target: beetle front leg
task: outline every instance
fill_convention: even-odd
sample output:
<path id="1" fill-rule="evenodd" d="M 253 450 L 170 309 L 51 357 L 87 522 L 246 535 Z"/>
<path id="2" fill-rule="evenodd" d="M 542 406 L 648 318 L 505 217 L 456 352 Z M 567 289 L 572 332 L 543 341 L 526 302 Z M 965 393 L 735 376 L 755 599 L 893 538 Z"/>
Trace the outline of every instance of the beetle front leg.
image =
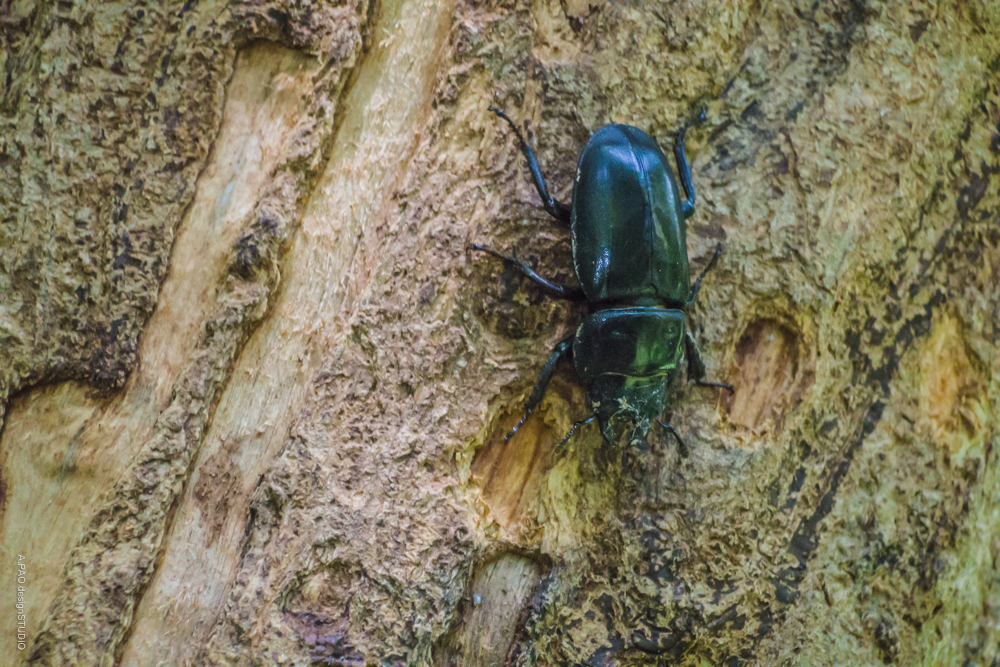
<path id="1" fill-rule="evenodd" d="M 523 262 L 514 256 L 505 255 L 487 247 L 476 244 L 470 244 L 469 249 L 489 254 L 506 262 L 516 267 L 527 277 L 537 284 L 545 293 L 551 297 L 577 302 L 586 301 L 586 297 L 582 290 L 578 288 L 564 286 L 553 283 L 541 277 Z"/>
<path id="2" fill-rule="evenodd" d="M 709 382 L 703 381 L 706 371 L 706 367 L 701 357 L 696 343 L 689 330 L 685 329 L 685 347 L 688 364 L 688 377 L 689 381 L 693 381 L 697 386 L 721 388 L 728 390 L 731 394 L 734 393 L 734 387 L 728 383 Z"/>
<path id="3" fill-rule="evenodd" d="M 514 122 L 506 115 L 504 111 L 491 105 L 488 109 L 507 122 L 519 140 L 521 150 L 527 160 L 535 186 L 541 198 L 544 209 L 554 218 L 565 224 L 570 224 L 571 218 L 571 207 L 556 200 L 549 193 L 536 158 L 531 148 Z"/>
<path id="4" fill-rule="evenodd" d="M 562 357 L 572 355 L 572 337 L 569 337 L 557 344 L 547 361 L 543 366 L 526 406 L 526 411 L 519 421 L 504 438 L 504 443 L 508 442 L 525 422 L 543 399 L 549 384 L 555 372 L 557 365 Z"/>

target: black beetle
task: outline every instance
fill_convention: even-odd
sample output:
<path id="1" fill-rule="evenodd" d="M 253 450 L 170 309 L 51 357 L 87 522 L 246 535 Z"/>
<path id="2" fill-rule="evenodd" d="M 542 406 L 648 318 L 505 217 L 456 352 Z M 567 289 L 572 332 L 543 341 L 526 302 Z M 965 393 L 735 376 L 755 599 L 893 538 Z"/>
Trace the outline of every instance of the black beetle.
<path id="1" fill-rule="evenodd" d="M 576 423 L 559 444 L 566 442 L 578 428 L 598 418 L 603 438 L 613 443 L 631 430 L 631 438 L 645 438 L 654 419 L 676 437 L 682 457 L 688 450 L 673 428 L 659 419 L 686 355 L 688 378 L 701 386 L 734 389 L 729 384 L 704 382 L 705 366 L 686 324 L 685 310 L 696 302 L 702 279 L 721 254 L 721 245 L 694 284 L 690 284 L 685 220 L 693 214 L 695 196 L 684 148 L 684 128 L 675 140 L 675 155 L 686 200 L 682 200 L 666 157 L 652 138 L 637 127 L 616 124 L 603 127 L 589 139 L 579 158 L 570 207 L 550 197 L 535 155 L 514 122 L 500 108 L 489 109 L 505 120 L 517 136 L 545 210 L 559 221 L 570 225 L 574 266 L 581 288 L 556 285 L 541 277 L 519 259 L 476 244 L 469 249 L 486 252 L 517 267 L 552 297 L 588 302 L 591 311 L 572 336 L 560 342 L 545 363 L 527 403 L 526 413 L 504 439 L 509 440 L 541 401 L 560 359 L 570 354 L 577 372 L 587 387 L 587 402 L 594 414 Z"/>

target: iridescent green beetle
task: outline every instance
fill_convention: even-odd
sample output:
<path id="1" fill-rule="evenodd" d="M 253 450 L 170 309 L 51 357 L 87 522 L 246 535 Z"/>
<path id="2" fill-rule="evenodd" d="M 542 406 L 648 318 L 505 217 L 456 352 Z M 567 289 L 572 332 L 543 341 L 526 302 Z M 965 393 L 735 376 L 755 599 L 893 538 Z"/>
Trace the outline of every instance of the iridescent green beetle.
<path id="1" fill-rule="evenodd" d="M 685 222 L 694 212 L 694 191 L 684 149 L 684 129 L 675 140 L 675 155 L 686 198 L 682 200 L 666 157 L 650 136 L 638 128 L 619 124 L 604 126 L 590 138 L 579 157 L 571 207 L 554 200 L 549 194 L 533 151 L 511 119 L 501 109 L 489 108 L 507 122 L 518 138 L 546 212 L 571 227 L 574 268 L 582 288 L 560 286 L 543 279 L 519 259 L 476 244 L 470 248 L 491 254 L 519 268 L 551 297 L 588 302 L 591 312 L 572 336 L 559 343 L 545 364 L 529 398 L 524 416 L 505 438 L 509 440 L 540 403 L 560 359 L 570 354 L 577 372 L 585 384 L 591 416 L 574 424 L 559 445 L 565 443 L 577 429 L 597 418 L 605 441 L 616 442 L 624 436 L 645 439 L 654 420 L 676 437 L 682 457 L 688 450 L 673 428 L 659 419 L 666 407 L 668 394 L 686 357 L 688 378 L 700 386 L 734 389 L 729 384 L 704 382 L 705 368 L 696 344 L 687 328 L 685 310 L 696 301 L 702 279 L 721 254 L 721 245 L 694 285 L 690 284 Z"/>

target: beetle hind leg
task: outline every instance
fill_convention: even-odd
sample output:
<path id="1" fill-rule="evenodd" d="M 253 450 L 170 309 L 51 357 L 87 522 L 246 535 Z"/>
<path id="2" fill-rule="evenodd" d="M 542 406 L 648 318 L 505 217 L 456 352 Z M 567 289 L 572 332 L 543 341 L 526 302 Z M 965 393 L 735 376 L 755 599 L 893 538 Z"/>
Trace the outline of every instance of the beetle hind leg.
<path id="1" fill-rule="evenodd" d="M 571 207 L 556 200 L 549 193 L 539 166 L 536 156 L 517 126 L 509 116 L 502 110 L 491 105 L 488 109 L 507 122 L 519 141 L 521 150 L 527 160 L 534 184 L 541 198 L 544 210 L 555 219 L 565 224 L 570 224 L 571 218 Z"/>
<path id="2" fill-rule="evenodd" d="M 486 253 L 518 268 L 523 274 L 534 282 L 550 297 L 577 302 L 587 301 L 582 289 L 555 284 L 540 276 L 523 262 L 512 255 L 505 255 L 490 248 L 477 244 L 471 244 L 468 249 Z"/>

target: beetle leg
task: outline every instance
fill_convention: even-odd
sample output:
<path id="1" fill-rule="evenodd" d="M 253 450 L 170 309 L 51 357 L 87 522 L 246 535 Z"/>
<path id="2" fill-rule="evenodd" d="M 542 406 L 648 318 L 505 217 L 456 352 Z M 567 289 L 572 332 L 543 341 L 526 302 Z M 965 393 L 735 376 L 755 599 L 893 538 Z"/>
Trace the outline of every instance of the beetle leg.
<path id="1" fill-rule="evenodd" d="M 582 290 L 578 288 L 564 286 L 553 283 L 541 277 L 523 262 L 514 256 L 505 255 L 487 247 L 476 244 L 470 244 L 469 249 L 487 253 L 517 267 L 523 274 L 533 281 L 550 297 L 577 302 L 586 301 L 586 297 Z"/>
<path id="2" fill-rule="evenodd" d="M 558 363 L 561 358 L 572 353 L 572 336 L 557 344 L 549 358 L 543 366 L 532 392 L 528 400 L 525 413 L 519 421 L 505 437 L 504 442 L 508 442 L 525 422 L 543 399 L 549 383 L 555 372 Z"/>
<path id="3" fill-rule="evenodd" d="M 679 132 L 675 140 L 674 147 L 675 158 L 677 163 L 680 182 L 685 193 L 686 199 L 682 204 L 682 213 L 685 220 L 693 215 L 695 208 L 695 193 L 692 180 L 690 167 L 686 158 L 685 149 L 685 133 L 688 126 L 686 122 Z M 705 117 L 705 111 L 703 108 L 695 122 L 700 123 Z"/>
<path id="4" fill-rule="evenodd" d="M 728 390 L 731 394 L 734 393 L 734 387 L 726 383 L 711 382 L 703 381 L 706 372 L 706 368 L 704 362 L 701 357 L 697 345 L 690 332 L 685 328 L 685 346 L 688 365 L 688 377 L 689 381 L 693 381 L 697 386 L 719 388 Z"/>
<path id="5" fill-rule="evenodd" d="M 679 454 L 683 458 L 688 458 L 689 454 L 689 451 L 686 445 L 672 426 L 663 422 L 658 419 L 657 422 L 663 428 L 674 436 L 678 443 Z"/>
<path id="6" fill-rule="evenodd" d="M 696 302 L 700 291 L 702 280 L 705 276 L 714 266 L 721 255 L 723 248 L 722 244 L 719 243 L 713 256 L 696 280 L 690 291 L 690 296 L 686 306 L 691 307 Z"/>
<path id="7" fill-rule="evenodd" d="M 556 445 L 555 450 L 558 451 L 571 437 L 578 429 L 580 427 L 590 423 L 597 417 L 593 415 L 588 418 L 574 423 L 570 430 L 562 440 Z"/>
<path id="8" fill-rule="evenodd" d="M 570 224 L 571 216 L 571 207 L 558 201 L 550 196 L 536 158 L 530 146 L 514 122 L 506 115 L 504 111 L 491 105 L 488 109 L 507 122 L 519 140 L 521 150 L 527 160 L 535 186 L 541 198 L 544 209 L 554 218 L 565 224 Z"/>

